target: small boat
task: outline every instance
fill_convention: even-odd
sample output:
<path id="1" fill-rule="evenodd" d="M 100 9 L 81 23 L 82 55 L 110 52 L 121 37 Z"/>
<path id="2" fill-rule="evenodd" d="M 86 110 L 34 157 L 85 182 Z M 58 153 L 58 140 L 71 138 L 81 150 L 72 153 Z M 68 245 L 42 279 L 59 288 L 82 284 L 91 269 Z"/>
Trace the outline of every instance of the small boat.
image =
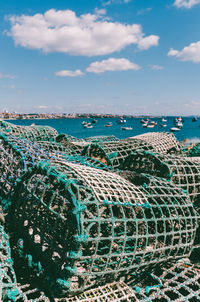
<path id="1" fill-rule="evenodd" d="M 148 126 L 147 124 L 147 128 L 154 128 L 156 126 L 153 124 L 149 124 Z"/>
<path id="2" fill-rule="evenodd" d="M 108 122 L 105 126 L 106 127 L 112 127 L 113 126 L 112 122 Z"/>
<path id="3" fill-rule="evenodd" d="M 151 120 L 150 125 L 152 125 L 156 126 L 157 124 L 157 122 L 153 121 L 152 122 Z"/>
<path id="4" fill-rule="evenodd" d="M 143 122 L 142 128 L 147 128 L 148 124 L 148 122 L 144 123 Z"/>
<path id="5" fill-rule="evenodd" d="M 149 119 L 143 119 L 140 121 L 143 125 L 144 124 L 148 123 Z"/>
<path id="6" fill-rule="evenodd" d="M 183 123 L 179 121 L 180 122 L 176 122 L 175 125 L 176 127 L 181 128 L 183 127 Z"/>
<path id="7" fill-rule="evenodd" d="M 131 127 L 121 127 L 121 130 L 129 130 L 129 131 L 134 129 Z"/>
<path id="8" fill-rule="evenodd" d="M 118 124 L 122 124 L 126 123 L 126 120 L 122 118 L 119 119 L 115 122 Z"/>
<path id="9" fill-rule="evenodd" d="M 169 131 L 174 132 L 182 130 L 181 129 L 177 127 L 173 127 L 169 129 L 171 130 Z"/>
<path id="10" fill-rule="evenodd" d="M 161 121 L 164 122 L 168 121 L 163 117 Z"/>
<path id="11" fill-rule="evenodd" d="M 195 122 L 198 120 L 197 117 L 193 117 L 192 121 Z"/>
<path id="12" fill-rule="evenodd" d="M 89 129 L 89 128 L 93 128 L 93 127 L 91 123 L 87 123 L 83 125 L 83 127 Z"/>
<path id="13" fill-rule="evenodd" d="M 96 119 L 92 119 L 91 123 L 96 124 L 97 122 L 97 120 Z"/>
<path id="14" fill-rule="evenodd" d="M 166 127 L 168 125 L 164 124 L 160 124 L 160 127 Z"/>
<path id="15" fill-rule="evenodd" d="M 85 121 L 84 121 L 80 124 L 85 125 L 88 123 Z"/>

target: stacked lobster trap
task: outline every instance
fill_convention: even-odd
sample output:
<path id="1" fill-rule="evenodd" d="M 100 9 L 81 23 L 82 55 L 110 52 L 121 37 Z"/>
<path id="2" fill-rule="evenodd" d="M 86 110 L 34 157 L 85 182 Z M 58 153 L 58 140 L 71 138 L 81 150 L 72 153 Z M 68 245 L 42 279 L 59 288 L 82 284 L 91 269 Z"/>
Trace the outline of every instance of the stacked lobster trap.
<path id="1" fill-rule="evenodd" d="M 196 232 L 197 218 L 196 213 L 188 198 L 180 189 L 164 180 L 143 176 L 144 185 L 139 187 L 116 174 L 73 163 L 63 162 L 59 164 L 56 160 L 55 166 L 51 164 L 38 164 L 31 170 L 24 174 L 16 189 L 16 193 L 13 198 L 11 215 L 14 228 L 14 239 L 24 257 L 31 259 L 31 266 L 37 267 L 37 273 L 45 279 L 53 295 L 74 295 L 100 283 L 110 282 L 119 279 L 127 274 L 137 276 L 145 272 L 147 268 L 151 270 L 159 264 L 171 259 L 177 259 L 190 256 Z M 35 219 L 36 212 L 39 219 Z"/>
<path id="2" fill-rule="evenodd" d="M 114 169 L 122 169 L 124 162 L 129 155 L 136 150 L 140 149 L 141 150 L 157 152 L 164 154 L 176 153 L 181 154 L 182 152 L 181 146 L 176 139 L 173 134 L 169 133 L 145 133 L 147 134 L 137 136 L 122 140 L 118 141 L 107 142 L 93 143 L 86 145 L 81 155 L 86 155 L 97 159 L 101 161 L 105 164 L 112 167 Z"/>
<path id="3" fill-rule="evenodd" d="M 14 136 L 15 136 L 26 139 L 31 141 L 50 140 L 55 140 L 55 139 L 58 134 L 58 133 L 54 128 L 47 126 L 40 126 L 36 125 L 28 126 L 23 126 L 15 125 L 11 123 L 1 120 L 0 121 L 0 132 Z"/>
<path id="4" fill-rule="evenodd" d="M 192 265 L 189 259 L 200 241 L 198 226 L 200 213 L 199 207 L 200 177 L 200 159 L 196 157 L 190 158 L 185 156 L 179 143 L 171 133 L 150 133 L 122 140 L 112 137 L 93 137 L 86 139 L 77 139 L 68 135 L 60 135 L 56 137 L 56 131 L 37 134 L 30 129 L 2 122 L 1 126 L 5 134 L 0 134 L 0 192 L 1 206 L 4 212 L 0 218 L 6 225 L 0 229 L 1 236 L 0 245 L 1 271 L 0 300 L 5 301 L 32 302 L 111 301 L 143 301 L 162 302 L 199 301 L 200 279 L 198 264 Z"/>

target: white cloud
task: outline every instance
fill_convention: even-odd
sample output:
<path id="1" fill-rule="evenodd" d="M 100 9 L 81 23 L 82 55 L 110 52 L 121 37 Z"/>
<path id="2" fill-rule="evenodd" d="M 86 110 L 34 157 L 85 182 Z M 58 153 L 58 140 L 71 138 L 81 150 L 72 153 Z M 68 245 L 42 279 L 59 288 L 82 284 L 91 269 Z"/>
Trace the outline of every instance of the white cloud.
<path id="1" fill-rule="evenodd" d="M 137 13 L 137 15 L 142 15 L 151 11 L 153 9 L 150 7 L 142 9 L 140 9 Z"/>
<path id="2" fill-rule="evenodd" d="M 140 68 L 141 67 L 134 63 L 124 58 L 118 58 L 120 59 L 113 58 L 109 58 L 109 59 L 101 61 L 97 61 L 90 64 L 90 65 L 86 70 L 86 71 L 96 73 L 102 73 L 106 71 L 116 71 L 133 70 L 139 70 Z"/>
<path id="3" fill-rule="evenodd" d="M 196 5 L 200 3 L 200 0 L 175 0 L 174 5 L 175 6 L 178 8 L 184 8 L 189 9 Z"/>
<path id="4" fill-rule="evenodd" d="M 110 54 L 123 49 L 129 45 L 137 45 L 141 50 L 145 50 L 153 46 L 158 46 L 159 36 L 155 35 L 146 36 L 142 31 L 141 25 L 137 24 L 128 25 L 117 22 L 113 22 L 106 20 L 102 20 L 102 16 L 98 14 L 85 14 L 78 17 L 75 12 L 70 10 L 56 11 L 54 8 L 42 14 L 36 14 L 32 16 L 20 15 L 22 16 L 13 16 L 9 18 L 11 25 L 11 29 L 8 34 L 14 39 L 16 45 L 31 49 L 38 49 L 44 52 L 60 52 L 74 55 L 93 56 Z"/>
<path id="5" fill-rule="evenodd" d="M 150 36 L 145 37 L 139 41 L 138 42 L 138 46 L 140 50 L 146 50 L 150 48 L 152 46 L 157 46 L 159 41 L 159 37 L 154 35 L 150 35 Z"/>
<path id="6" fill-rule="evenodd" d="M 0 72 L 0 79 L 5 78 L 11 79 L 15 79 L 17 77 L 14 76 L 9 74 L 5 74 Z"/>
<path id="7" fill-rule="evenodd" d="M 180 51 L 174 49 L 170 49 L 169 53 L 168 51 L 168 56 L 174 56 L 178 59 L 182 61 L 191 61 L 195 63 L 199 63 L 200 61 L 200 41 L 199 41 L 195 43 L 192 43 L 188 46 L 185 47 Z"/>
<path id="8" fill-rule="evenodd" d="M 152 64 L 150 64 L 149 67 L 154 70 L 162 70 L 163 68 L 163 66 Z"/>
<path id="9" fill-rule="evenodd" d="M 114 4 L 127 4 L 133 0 L 109 0 L 107 1 L 102 3 L 103 6 L 106 6 Z"/>
<path id="10" fill-rule="evenodd" d="M 72 77 L 81 76 L 85 74 L 80 70 L 79 69 L 74 71 L 68 70 L 63 70 L 56 72 L 55 73 L 56 76 L 65 77 Z"/>
<path id="11" fill-rule="evenodd" d="M 101 9 L 95 8 L 95 10 L 94 10 L 96 15 L 99 16 L 107 15 L 106 14 L 106 9 Z"/>

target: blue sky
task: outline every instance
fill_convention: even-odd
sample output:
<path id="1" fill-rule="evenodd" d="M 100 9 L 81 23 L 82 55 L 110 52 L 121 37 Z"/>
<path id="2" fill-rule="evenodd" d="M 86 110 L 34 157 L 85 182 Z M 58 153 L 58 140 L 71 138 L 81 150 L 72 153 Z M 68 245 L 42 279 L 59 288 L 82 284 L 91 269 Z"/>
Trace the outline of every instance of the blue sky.
<path id="1" fill-rule="evenodd" d="M 4 110 L 22 112 L 40 112 L 44 113 L 57 112 L 102 113 L 172 115 L 187 115 L 200 114 L 200 0 L 89 0 L 22 0 L 18 1 L 10 0 L 1 0 L 0 12 L 0 111 Z"/>

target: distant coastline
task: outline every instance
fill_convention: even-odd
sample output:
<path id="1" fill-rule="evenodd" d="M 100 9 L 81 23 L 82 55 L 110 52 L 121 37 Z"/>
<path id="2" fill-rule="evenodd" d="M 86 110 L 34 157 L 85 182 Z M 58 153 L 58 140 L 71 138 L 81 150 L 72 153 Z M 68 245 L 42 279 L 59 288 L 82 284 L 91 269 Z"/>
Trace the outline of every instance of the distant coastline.
<path id="1" fill-rule="evenodd" d="M 26 114 L 10 113 L 6 112 L 2 112 L 1 114 L 0 112 L 0 119 L 13 120 L 29 120 L 37 119 L 35 120 L 42 119 L 60 119 L 79 118 L 119 118 L 123 116 L 123 117 L 130 118 L 143 118 L 147 117 L 152 118 L 156 116 L 142 115 L 138 116 L 134 115 L 112 114 L 92 114 L 82 113 L 83 114 L 76 113 L 72 114 L 62 113 L 58 113 L 44 114 L 36 113 L 30 114 L 32 113 Z"/>
<path id="2" fill-rule="evenodd" d="M 68 119 L 77 118 L 75 119 L 84 118 L 119 118 L 123 116 L 125 118 L 160 118 L 163 116 L 141 115 L 136 115 L 116 114 L 103 114 L 75 113 L 72 114 L 68 113 L 49 113 L 45 114 L 39 113 L 28 113 L 30 114 L 2 112 L 0 114 L 0 119 L 11 120 L 27 120 L 54 119 Z M 191 116 L 187 116 L 187 117 L 194 116 L 196 115 L 189 115 Z M 179 115 L 175 115 L 173 116 L 177 116 Z"/>

